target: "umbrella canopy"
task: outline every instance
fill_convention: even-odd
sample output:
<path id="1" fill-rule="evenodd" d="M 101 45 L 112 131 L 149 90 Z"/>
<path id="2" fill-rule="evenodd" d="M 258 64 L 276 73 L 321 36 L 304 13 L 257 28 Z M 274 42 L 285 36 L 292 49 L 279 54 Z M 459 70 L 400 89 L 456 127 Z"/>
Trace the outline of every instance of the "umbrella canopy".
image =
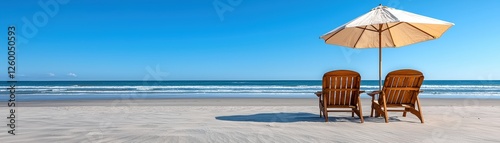
<path id="1" fill-rule="evenodd" d="M 382 62 L 381 53 L 381 48 L 388 47 L 399 47 L 438 38 L 454 24 L 452 23 L 432 18 L 380 5 L 379 5 L 367 13 L 333 30 L 321 36 L 327 44 L 331 44 L 354 48 L 379 48 L 379 90 L 381 87 L 381 66 Z"/>

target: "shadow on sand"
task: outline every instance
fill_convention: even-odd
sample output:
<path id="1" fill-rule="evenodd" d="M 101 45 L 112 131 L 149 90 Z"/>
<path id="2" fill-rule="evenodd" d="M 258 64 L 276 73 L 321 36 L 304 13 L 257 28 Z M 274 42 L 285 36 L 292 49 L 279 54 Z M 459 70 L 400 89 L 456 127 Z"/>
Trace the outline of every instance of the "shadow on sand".
<path id="1" fill-rule="evenodd" d="M 324 118 L 319 117 L 319 114 L 306 113 L 302 112 L 294 113 L 286 113 L 280 112 L 282 113 L 263 113 L 248 115 L 240 115 L 222 116 L 214 117 L 218 120 L 232 121 L 249 122 L 278 122 L 282 123 L 301 122 L 325 122 Z M 358 123 L 360 122 L 359 118 L 355 117 L 335 117 L 330 116 L 329 119 L 330 122 L 353 122 Z"/>
<path id="2" fill-rule="evenodd" d="M 247 115 L 241 115 L 219 116 L 215 117 L 215 119 L 220 120 L 228 121 L 251 122 L 275 122 L 282 123 L 305 122 L 325 122 L 324 118 L 319 117 L 319 114 L 305 113 L 306 112 L 288 113 L 281 112 L 279 113 L 262 113 Z M 358 117 L 342 116 L 329 116 L 329 122 L 347 122 L 360 123 L 360 119 Z M 381 123 L 385 123 L 383 117 L 374 117 L 364 116 L 365 123 L 366 122 Z M 400 122 L 417 123 L 421 123 L 419 122 L 403 120 L 396 116 L 391 116 L 393 117 L 389 117 L 389 122 Z"/>

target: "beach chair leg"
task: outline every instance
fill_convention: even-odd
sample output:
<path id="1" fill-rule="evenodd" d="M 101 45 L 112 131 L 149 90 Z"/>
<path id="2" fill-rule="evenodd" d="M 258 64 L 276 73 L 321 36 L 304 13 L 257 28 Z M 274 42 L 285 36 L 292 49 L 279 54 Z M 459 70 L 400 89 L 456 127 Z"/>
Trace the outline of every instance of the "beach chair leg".
<path id="1" fill-rule="evenodd" d="M 417 102 L 416 100 L 417 103 L 419 116 L 417 116 L 421 121 L 422 125 L 424 122 L 423 116 L 422 112 L 419 99 L 417 96 Z"/>
<path id="2" fill-rule="evenodd" d="M 328 122 L 328 111 L 325 110 L 324 114 L 325 120 L 325 122 Z"/>
<path id="3" fill-rule="evenodd" d="M 359 111 L 358 109 L 359 115 L 358 116 L 360 117 L 361 123 L 364 123 L 364 118 L 362 112 L 362 108 L 360 99 L 358 99 L 358 105 Z"/>
<path id="4" fill-rule="evenodd" d="M 388 116 L 387 109 L 384 108 L 384 116 L 383 114 L 385 121 L 385 123 L 388 123 Z"/>
<path id="5" fill-rule="evenodd" d="M 370 117 L 373 117 L 374 111 L 373 105 L 372 104 L 371 110 Z"/>
<path id="6" fill-rule="evenodd" d="M 362 113 L 361 109 L 359 114 L 361 114 L 359 116 L 362 124 L 363 122 L 364 124 L 364 118 L 362 114 Z"/>
<path id="7" fill-rule="evenodd" d="M 379 113 L 380 108 L 379 110 L 380 106 L 374 105 L 372 105 L 372 109 L 371 110 L 372 114 L 371 117 L 380 117 L 380 111 Z"/>
<path id="8" fill-rule="evenodd" d="M 405 108 L 405 111 L 404 111 L 402 116 L 405 117 L 406 117 L 406 116 L 408 109 L 409 108 Z"/>
<path id="9" fill-rule="evenodd" d="M 320 105 L 319 107 L 319 111 L 320 119 L 322 116 L 322 110 Z"/>
<path id="10" fill-rule="evenodd" d="M 384 116 L 383 114 L 386 123 L 388 123 L 388 117 L 387 108 L 385 95 L 382 95 L 383 100 L 382 98 L 383 105 L 384 111 L 383 109 L 384 114 L 383 112 Z"/>
<path id="11" fill-rule="evenodd" d="M 364 123 L 364 119 L 362 113 L 361 108 L 353 108 L 352 111 L 354 113 L 360 118 L 361 123 Z"/>
<path id="12" fill-rule="evenodd" d="M 350 113 L 352 113 L 352 117 L 354 117 L 354 112 L 354 111 Z"/>
<path id="13" fill-rule="evenodd" d="M 374 111 L 374 102 L 373 104 L 374 100 L 374 96 L 372 96 L 371 110 L 370 117 L 373 117 Z"/>
<path id="14" fill-rule="evenodd" d="M 322 117 L 322 113 L 323 111 L 321 99 L 320 97 L 318 101 L 319 105 L 320 113 L 320 119 Z"/>

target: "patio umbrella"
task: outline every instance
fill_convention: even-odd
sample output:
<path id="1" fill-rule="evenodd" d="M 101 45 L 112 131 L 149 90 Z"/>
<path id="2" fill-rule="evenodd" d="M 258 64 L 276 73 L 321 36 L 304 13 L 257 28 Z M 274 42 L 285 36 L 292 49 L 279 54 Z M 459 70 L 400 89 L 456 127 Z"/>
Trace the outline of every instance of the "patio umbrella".
<path id="1" fill-rule="evenodd" d="M 386 47 L 390 47 L 394 48 L 438 38 L 454 24 L 452 23 L 432 18 L 380 5 L 379 5 L 367 13 L 333 30 L 321 36 L 321 38 L 325 40 L 325 43 L 343 46 L 353 48 L 379 48 L 379 91 L 381 88 L 382 48 Z"/>

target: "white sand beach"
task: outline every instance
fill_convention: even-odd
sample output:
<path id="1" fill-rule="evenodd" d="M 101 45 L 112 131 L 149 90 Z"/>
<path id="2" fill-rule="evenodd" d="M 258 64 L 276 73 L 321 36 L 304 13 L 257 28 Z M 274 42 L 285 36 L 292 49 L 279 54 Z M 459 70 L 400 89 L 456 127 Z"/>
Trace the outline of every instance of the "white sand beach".
<path id="1" fill-rule="evenodd" d="M 217 143 L 226 142 L 281 142 L 285 143 L 298 142 L 445 142 L 500 142 L 500 137 L 497 133 L 500 129 L 500 100 L 470 99 L 422 99 L 425 123 L 421 124 L 417 118 L 411 114 L 406 117 L 391 112 L 390 123 L 384 123 L 383 118 L 369 118 L 370 108 L 368 99 L 363 99 L 363 112 L 365 119 L 365 123 L 361 124 L 358 118 L 350 117 L 350 113 L 336 113 L 330 114 L 330 122 L 326 123 L 319 115 L 316 99 L 308 99 L 168 99 L 146 100 L 111 100 L 19 102 L 16 112 L 16 136 L 8 135 L 6 126 L 2 127 L 3 132 L 0 136 L 1 142 L 86 142 L 90 143 L 101 142 L 209 142 Z M 1 112 L 8 113 L 4 107 Z M 9 121 L 4 120 L 4 125 Z"/>

